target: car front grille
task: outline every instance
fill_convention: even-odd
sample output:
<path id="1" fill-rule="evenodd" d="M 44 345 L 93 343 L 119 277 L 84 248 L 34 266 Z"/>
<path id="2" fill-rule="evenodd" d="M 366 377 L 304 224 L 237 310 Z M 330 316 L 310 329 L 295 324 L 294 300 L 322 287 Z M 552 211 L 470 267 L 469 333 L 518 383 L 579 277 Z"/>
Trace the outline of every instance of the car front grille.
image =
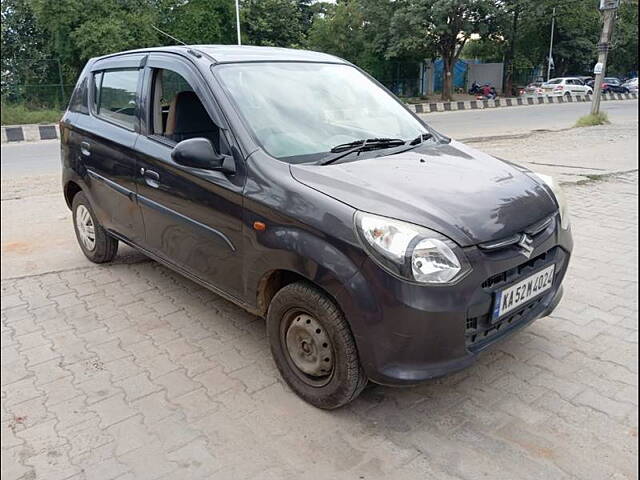
<path id="1" fill-rule="evenodd" d="M 508 282 L 513 283 L 518 279 L 532 273 L 544 265 L 552 263 L 560 251 L 559 247 L 555 247 L 509 270 L 495 275 L 486 280 L 482 284 L 482 288 L 488 291 L 494 291 Z"/>
<path id="2" fill-rule="evenodd" d="M 468 318 L 466 322 L 465 341 L 466 347 L 470 350 L 477 350 L 486 344 L 491 342 L 498 333 L 502 333 L 526 320 L 530 317 L 530 312 L 538 307 L 546 296 L 544 295 L 523 306 L 514 312 L 500 319 L 492 325 L 490 315 L 485 315 L 478 317 Z"/>
<path id="3" fill-rule="evenodd" d="M 546 237 L 552 233 L 555 227 L 557 214 L 556 213 L 542 219 L 531 225 L 522 231 L 511 236 L 493 241 L 480 243 L 478 246 L 482 251 L 491 252 L 499 251 L 506 248 L 512 248 L 517 247 L 523 236 L 527 236 L 532 240 L 536 241 L 540 237 Z"/>
<path id="4" fill-rule="evenodd" d="M 482 289 L 493 297 L 500 290 L 514 284 L 545 267 L 552 264 L 556 264 L 554 287 L 539 297 L 537 297 L 496 321 L 492 317 L 492 308 L 488 307 L 484 314 L 467 317 L 465 328 L 465 343 L 468 350 L 473 351 L 479 350 L 492 341 L 499 335 L 515 326 L 528 321 L 543 301 L 556 292 L 558 284 L 564 276 L 567 264 L 568 256 L 562 248 L 557 246 L 513 268 L 490 277 L 482 283 Z"/>

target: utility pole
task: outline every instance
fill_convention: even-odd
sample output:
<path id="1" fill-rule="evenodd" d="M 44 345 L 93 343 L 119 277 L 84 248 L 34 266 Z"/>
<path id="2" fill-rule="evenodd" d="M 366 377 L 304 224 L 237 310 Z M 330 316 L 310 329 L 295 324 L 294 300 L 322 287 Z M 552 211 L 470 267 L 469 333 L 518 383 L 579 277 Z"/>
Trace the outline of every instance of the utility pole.
<path id="1" fill-rule="evenodd" d="M 550 38 L 550 44 L 548 60 L 547 79 L 547 83 L 550 79 L 550 75 L 553 62 L 552 54 L 553 46 L 553 42 L 555 23 L 555 19 L 556 9 L 554 6 L 552 13 L 551 33 Z"/>
<path id="2" fill-rule="evenodd" d="M 239 9 L 239 0 L 235 0 L 236 21 L 237 39 L 237 44 L 241 46 L 241 38 L 240 21 L 239 14 L 240 16 Z"/>
<path id="3" fill-rule="evenodd" d="M 601 0 L 600 9 L 603 10 L 603 28 L 598 46 L 598 62 L 593 70 L 596 75 L 594 83 L 594 88 L 591 110 L 591 115 L 599 114 L 603 80 L 606 73 L 606 64 L 617 10 L 619 4 L 619 0 Z"/>

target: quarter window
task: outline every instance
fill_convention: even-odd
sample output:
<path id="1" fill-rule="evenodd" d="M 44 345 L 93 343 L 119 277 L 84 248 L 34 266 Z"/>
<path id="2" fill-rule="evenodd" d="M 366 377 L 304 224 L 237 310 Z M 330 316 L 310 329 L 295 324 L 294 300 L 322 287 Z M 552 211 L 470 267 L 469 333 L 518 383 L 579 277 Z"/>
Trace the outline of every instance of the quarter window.
<path id="1" fill-rule="evenodd" d="M 134 129 L 136 120 L 137 94 L 136 96 L 139 74 L 139 70 L 122 70 L 104 71 L 98 96 L 97 113 L 100 116 L 106 118 L 127 128 Z"/>
<path id="2" fill-rule="evenodd" d="M 84 114 L 88 114 L 88 99 L 87 76 L 77 86 L 73 93 L 70 101 L 69 110 L 75 112 Z"/>

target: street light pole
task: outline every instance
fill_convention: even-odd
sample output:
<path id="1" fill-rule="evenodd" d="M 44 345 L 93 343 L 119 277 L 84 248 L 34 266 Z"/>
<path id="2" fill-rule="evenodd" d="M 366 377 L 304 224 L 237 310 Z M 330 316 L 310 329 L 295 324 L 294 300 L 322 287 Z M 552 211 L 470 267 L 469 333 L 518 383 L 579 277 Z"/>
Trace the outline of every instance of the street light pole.
<path id="1" fill-rule="evenodd" d="M 239 7 L 239 0 L 235 0 L 236 21 L 237 39 L 237 44 L 241 46 L 241 33 L 240 28 Z"/>
<path id="2" fill-rule="evenodd" d="M 547 79 L 547 83 L 550 79 L 550 77 L 552 62 L 553 62 L 552 58 L 553 42 L 555 23 L 555 19 L 556 9 L 554 6 L 552 13 L 551 33 L 550 38 L 550 44 L 548 60 Z"/>
<path id="3" fill-rule="evenodd" d="M 594 82 L 592 103 L 591 108 L 591 115 L 599 114 L 603 80 L 606 73 L 606 66 L 611 37 L 613 31 L 617 6 L 616 2 L 614 7 L 603 10 L 603 28 L 598 46 L 598 62 L 594 71 L 596 75 Z"/>

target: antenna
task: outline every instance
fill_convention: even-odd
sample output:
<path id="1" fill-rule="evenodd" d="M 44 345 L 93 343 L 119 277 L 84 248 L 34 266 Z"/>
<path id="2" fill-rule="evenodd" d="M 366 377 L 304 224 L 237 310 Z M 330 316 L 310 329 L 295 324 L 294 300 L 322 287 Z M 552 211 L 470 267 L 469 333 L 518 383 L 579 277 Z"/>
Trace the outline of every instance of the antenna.
<path id="1" fill-rule="evenodd" d="M 171 39 L 185 46 L 187 46 L 187 44 L 186 43 L 182 41 L 163 31 L 157 27 L 155 25 L 151 24 L 151 27 L 162 34 Z"/>

